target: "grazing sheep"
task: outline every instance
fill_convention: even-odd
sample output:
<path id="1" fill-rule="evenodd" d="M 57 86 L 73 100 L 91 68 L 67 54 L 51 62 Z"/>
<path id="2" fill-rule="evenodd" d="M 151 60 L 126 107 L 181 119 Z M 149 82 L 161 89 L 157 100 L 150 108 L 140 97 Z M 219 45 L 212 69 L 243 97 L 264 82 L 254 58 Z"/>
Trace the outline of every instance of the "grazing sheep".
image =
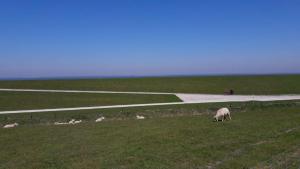
<path id="1" fill-rule="evenodd" d="M 218 121 L 220 117 L 223 122 L 226 118 L 227 115 L 231 121 L 231 119 L 230 112 L 228 108 L 223 108 L 219 109 L 214 117 L 216 121 Z"/>
<path id="2" fill-rule="evenodd" d="M 75 120 L 76 119 L 72 119 L 68 122 L 70 124 L 74 124 Z"/>
<path id="3" fill-rule="evenodd" d="M 73 119 L 72 119 L 68 122 L 55 122 L 54 125 L 63 125 L 74 124 L 72 125 L 77 124 L 78 124 L 82 122 L 82 120 L 75 121 L 77 120 Z"/>
<path id="4" fill-rule="evenodd" d="M 73 124 L 78 124 L 82 122 L 82 120 L 77 120 L 79 121 L 74 121 Z"/>
<path id="5" fill-rule="evenodd" d="M 106 118 L 102 116 L 102 117 L 99 118 L 94 121 L 96 122 L 100 122 Z"/>
<path id="6" fill-rule="evenodd" d="M 136 115 L 136 118 L 139 119 L 145 119 L 145 117 L 143 116 Z"/>
<path id="7" fill-rule="evenodd" d="M 60 122 L 55 122 L 54 125 L 66 125 L 70 123 Z"/>
<path id="8" fill-rule="evenodd" d="M 12 124 L 8 124 L 3 127 L 4 128 L 13 128 L 19 125 L 18 123 L 14 123 Z"/>

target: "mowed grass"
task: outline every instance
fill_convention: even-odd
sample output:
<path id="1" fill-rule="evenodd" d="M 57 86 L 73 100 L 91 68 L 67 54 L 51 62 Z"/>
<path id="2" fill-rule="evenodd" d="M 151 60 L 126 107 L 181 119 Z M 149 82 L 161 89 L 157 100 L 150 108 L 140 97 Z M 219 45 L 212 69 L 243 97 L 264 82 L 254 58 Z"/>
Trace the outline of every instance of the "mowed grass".
<path id="1" fill-rule="evenodd" d="M 0 88 L 21 88 L 44 89 L 65 89 L 88 90 L 100 90 L 123 91 L 141 91 L 164 92 L 198 93 L 208 93 L 223 94 L 225 90 L 233 89 L 236 94 L 300 94 L 300 75 L 265 75 L 263 76 L 223 76 L 175 77 L 140 78 L 130 78 L 108 79 L 97 79 L 75 80 L 42 80 L 8 81 L 0 81 Z"/>
<path id="2" fill-rule="evenodd" d="M 0 111 L 7 110 L 17 110 L 32 109 L 55 108 L 71 107 L 94 106 L 112 105 L 135 104 L 150 103 L 173 102 L 180 102 L 181 100 L 174 95 L 154 95 L 132 94 L 102 94 L 80 93 L 60 93 L 38 92 L 16 92 L 0 91 Z"/>
<path id="3" fill-rule="evenodd" d="M 212 122 L 213 113 L 217 107 L 224 106 L 229 103 L 207 104 L 201 104 L 151 107 L 124 109 L 121 113 L 118 109 L 105 111 L 101 114 L 110 115 L 104 122 L 96 123 L 87 119 L 83 124 L 72 126 L 55 126 L 47 124 L 31 123 L 29 119 L 26 123 L 16 128 L 10 129 L 0 129 L 0 168 L 93 168 L 215 168 L 248 168 L 252 167 L 263 168 L 299 168 L 300 164 L 300 106 L 299 101 L 288 101 L 284 102 L 264 102 L 232 103 L 232 121 L 220 122 Z M 146 120 L 137 120 L 131 117 L 135 114 L 142 114 L 146 116 Z M 68 113 L 88 115 L 88 111 L 68 112 Z M 12 115 L 16 120 L 18 115 Z M 41 115 L 36 113 L 33 117 Z"/>

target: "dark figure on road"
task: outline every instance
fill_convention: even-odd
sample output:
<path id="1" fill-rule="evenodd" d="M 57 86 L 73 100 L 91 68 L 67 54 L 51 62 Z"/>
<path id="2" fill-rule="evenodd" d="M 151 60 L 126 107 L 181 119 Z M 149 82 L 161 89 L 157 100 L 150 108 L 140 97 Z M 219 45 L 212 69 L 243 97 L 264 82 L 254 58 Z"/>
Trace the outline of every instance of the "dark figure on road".
<path id="1" fill-rule="evenodd" d="M 224 94 L 229 95 L 233 95 L 234 94 L 234 90 L 230 89 L 231 90 L 226 90 L 224 93 Z"/>

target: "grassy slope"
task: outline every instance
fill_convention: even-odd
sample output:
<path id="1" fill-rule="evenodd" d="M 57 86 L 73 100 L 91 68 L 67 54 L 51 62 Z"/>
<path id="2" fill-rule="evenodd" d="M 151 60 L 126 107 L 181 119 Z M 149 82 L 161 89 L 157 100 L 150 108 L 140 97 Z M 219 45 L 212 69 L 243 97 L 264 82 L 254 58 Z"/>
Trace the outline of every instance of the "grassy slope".
<path id="1" fill-rule="evenodd" d="M 78 93 L 53 93 L 31 92 L 4 92 L 0 91 L 0 110 L 17 110 L 28 109 L 51 108 L 71 107 L 90 106 L 113 105 L 128 104 L 149 103 L 172 102 L 181 101 L 174 95 L 145 95 L 123 94 L 100 94 Z"/>
<path id="2" fill-rule="evenodd" d="M 124 91 L 144 91 L 167 92 L 203 93 L 222 93 L 226 90 L 230 89 L 234 89 L 237 94 L 285 94 L 300 93 L 300 75 L 276 75 L 272 76 L 223 76 L 201 77 L 173 77 L 151 78 L 142 78 L 120 79 L 98 79 L 90 80 L 52 80 L 42 81 L 44 80 L 36 81 L 0 81 L 0 88 L 23 88 L 46 89 L 69 89 L 92 90 L 101 90 Z"/>
<path id="3" fill-rule="evenodd" d="M 233 120 L 228 122 L 220 123 L 212 122 L 210 107 L 218 107 L 222 104 L 198 104 L 177 106 L 173 112 L 169 106 L 146 109 L 124 109 L 142 113 L 151 119 L 141 121 L 132 119 L 130 114 L 128 120 L 117 120 L 122 114 L 109 110 L 112 119 L 98 124 L 88 122 L 75 126 L 61 126 L 39 125 L 23 125 L 13 129 L 0 129 L 0 168 L 130 168 L 193 168 L 210 166 L 221 168 L 234 168 L 271 166 L 271 168 L 281 168 L 285 166 L 297 168 L 300 164 L 300 154 L 296 153 L 300 151 L 300 107 L 299 102 L 295 102 L 241 103 L 234 103 Z M 201 111 L 201 116 L 193 116 Z M 163 115 L 169 115 L 163 119 Z"/>

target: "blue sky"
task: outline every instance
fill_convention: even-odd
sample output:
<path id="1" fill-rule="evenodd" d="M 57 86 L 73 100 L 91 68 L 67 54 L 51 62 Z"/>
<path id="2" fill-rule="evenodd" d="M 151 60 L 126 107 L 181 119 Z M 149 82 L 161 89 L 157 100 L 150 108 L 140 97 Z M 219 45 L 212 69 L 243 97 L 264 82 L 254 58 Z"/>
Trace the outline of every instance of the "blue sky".
<path id="1" fill-rule="evenodd" d="M 238 0 L 234 1 L 230 0 L 197 0 L 193 1 L 185 0 L 110 0 L 104 1 L 80 0 L 45 0 L 41 1 L 21 0 L 1 0 L 0 5 L 0 78 L 5 78 L 83 76 L 128 76 L 218 74 L 257 74 L 280 73 L 300 73 L 300 0 Z"/>

